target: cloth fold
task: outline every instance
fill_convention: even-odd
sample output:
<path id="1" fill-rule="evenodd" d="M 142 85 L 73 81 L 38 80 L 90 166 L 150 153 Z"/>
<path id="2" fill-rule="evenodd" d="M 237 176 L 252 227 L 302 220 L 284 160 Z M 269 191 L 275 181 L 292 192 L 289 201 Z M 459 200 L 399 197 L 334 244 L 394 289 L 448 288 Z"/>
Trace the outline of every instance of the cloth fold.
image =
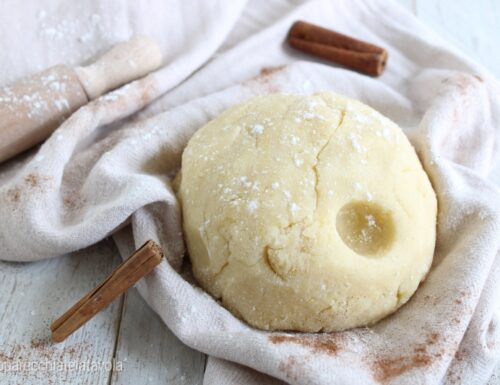
<path id="1" fill-rule="evenodd" d="M 166 59 L 164 68 L 87 104 L 68 118 L 38 150 L 2 166 L 5 181 L 0 187 L 0 243 L 3 259 L 18 261 L 38 260 L 86 247 L 112 234 L 124 258 L 149 238 L 161 243 L 168 260 L 137 285 L 142 296 L 184 343 L 210 355 L 205 384 L 440 384 L 486 384 L 499 354 L 498 293 L 500 208 L 499 189 L 485 179 L 497 152 L 500 121 L 500 87 L 496 79 L 452 49 L 396 4 L 381 0 L 327 1 L 231 1 L 151 2 L 147 8 L 131 3 L 90 1 L 71 13 L 102 22 L 88 23 L 74 22 L 71 31 L 59 36 L 69 11 L 56 0 L 48 2 L 43 14 L 37 1 L 10 10 L 8 4 L 0 5 L 6 31 L 15 31 L 14 23 L 48 30 L 51 21 L 56 32 L 49 42 L 44 35 L 12 48 L 10 32 L 0 37 L 1 46 L 13 49 L 11 57 L 0 57 L 0 81 L 2 85 L 58 61 L 76 62 L 82 59 L 82 46 L 65 41 L 88 35 L 96 52 L 130 31 L 148 34 L 162 44 Z M 184 259 L 180 208 L 171 183 L 180 166 L 182 151 L 193 132 L 228 107 L 256 95 L 278 92 L 310 93 L 322 90 L 330 90 L 364 101 L 400 125 L 411 139 L 438 195 L 439 207 L 437 247 L 431 272 L 410 301 L 397 312 L 372 327 L 327 334 L 266 333 L 240 322 L 197 286 Z M 309 61 L 283 44 L 290 23 L 300 18 L 382 45 L 389 50 L 389 66 L 381 79 L 373 79 L 317 61 Z M 25 60 L 29 48 L 38 56 Z"/>

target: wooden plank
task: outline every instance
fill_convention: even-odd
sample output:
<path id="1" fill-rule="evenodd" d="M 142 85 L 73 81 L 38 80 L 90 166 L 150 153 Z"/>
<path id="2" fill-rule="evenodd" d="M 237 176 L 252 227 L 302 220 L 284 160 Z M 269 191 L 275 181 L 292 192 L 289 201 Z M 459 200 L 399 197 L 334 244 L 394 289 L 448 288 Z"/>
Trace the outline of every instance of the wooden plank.
<path id="1" fill-rule="evenodd" d="M 500 53 L 498 46 L 500 35 L 500 2 L 491 0 L 452 0 L 434 1 L 416 0 L 416 15 L 457 48 L 485 66 L 498 77 L 500 77 Z"/>
<path id="2" fill-rule="evenodd" d="M 148 384 L 189 385 L 202 384 L 206 359 L 205 355 L 186 346 L 168 329 L 158 315 L 152 311 L 134 287 L 127 292 L 115 359 L 123 363 L 123 370 L 113 372 L 111 383 L 123 385 Z"/>
<path id="3" fill-rule="evenodd" d="M 109 363 L 113 356 L 121 311 L 121 299 L 111 305 L 63 343 L 54 345 L 50 340 L 50 323 L 91 288 L 103 279 L 119 262 L 118 251 L 111 240 L 107 240 L 87 249 L 53 259 L 30 263 L 18 263 L 0 262 L 0 312 L 0 384 L 37 384 L 48 383 L 52 385 L 63 384 L 108 384 L 111 373 Z M 101 366 L 98 370 L 92 372 L 92 366 L 96 367 Z"/>

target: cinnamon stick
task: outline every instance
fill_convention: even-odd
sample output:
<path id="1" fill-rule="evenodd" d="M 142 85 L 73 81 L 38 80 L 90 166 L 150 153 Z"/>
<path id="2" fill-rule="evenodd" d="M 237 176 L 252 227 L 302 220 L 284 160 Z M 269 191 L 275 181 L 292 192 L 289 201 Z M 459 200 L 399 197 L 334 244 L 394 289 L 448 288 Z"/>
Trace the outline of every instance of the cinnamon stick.
<path id="1" fill-rule="evenodd" d="M 101 283 L 82 298 L 60 317 L 51 324 L 52 338 L 55 342 L 61 342 L 79 328 L 96 314 L 107 306 L 115 299 L 122 294 L 140 279 L 149 273 L 161 262 L 163 255 L 160 247 L 153 241 L 149 240 L 120 265 Z"/>
<path id="2" fill-rule="evenodd" d="M 289 32 L 288 39 L 289 44 L 294 48 L 306 53 L 343 65 L 346 67 L 371 76 L 378 76 L 384 71 L 387 61 L 388 55 L 386 50 L 373 44 L 312 24 L 302 21 L 298 21 L 294 23 Z"/>

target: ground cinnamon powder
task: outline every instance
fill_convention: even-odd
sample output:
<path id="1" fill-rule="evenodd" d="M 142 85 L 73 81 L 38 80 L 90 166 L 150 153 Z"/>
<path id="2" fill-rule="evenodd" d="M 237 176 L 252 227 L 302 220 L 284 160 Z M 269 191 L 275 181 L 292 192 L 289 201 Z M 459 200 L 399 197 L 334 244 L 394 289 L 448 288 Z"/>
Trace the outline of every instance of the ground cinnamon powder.
<path id="1" fill-rule="evenodd" d="M 435 333 L 432 333 L 428 335 L 425 343 L 415 345 L 411 354 L 393 357 L 381 357 L 369 362 L 373 377 L 378 382 L 383 384 L 404 373 L 415 368 L 419 368 L 431 366 L 436 359 L 441 359 L 443 352 L 440 351 L 432 353 L 428 352 L 428 348 L 438 342 L 440 338 L 439 334 Z"/>
<path id="2" fill-rule="evenodd" d="M 274 75 L 285 70 L 287 66 L 279 66 L 275 67 L 263 67 L 260 71 L 259 75 L 250 80 L 245 85 L 259 93 L 263 91 L 267 93 L 273 93 L 280 92 L 279 86 L 277 85 L 273 75 Z"/>
<path id="3" fill-rule="evenodd" d="M 269 340 L 274 344 L 293 343 L 298 344 L 311 349 L 315 353 L 322 353 L 330 355 L 336 355 L 341 350 L 340 339 L 337 334 L 333 333 L 328 334 L 306 335 L 270 335 Z"/>

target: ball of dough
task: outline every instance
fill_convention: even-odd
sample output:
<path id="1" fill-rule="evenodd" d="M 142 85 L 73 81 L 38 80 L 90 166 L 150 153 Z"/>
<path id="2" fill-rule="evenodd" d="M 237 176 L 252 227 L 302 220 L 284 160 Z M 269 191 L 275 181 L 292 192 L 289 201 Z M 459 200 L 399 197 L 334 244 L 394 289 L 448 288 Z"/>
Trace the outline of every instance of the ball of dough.
<path id="1" fill-rule="evenodd" d="M 357 101 L 326 92 L 310 96 L 276 94 L 255 98 L 227 110 L 195 133 L 183 153 L 179 197 L 182 202 L 184 231 L 194 274 L 200 284 L 234 314 L 255 327 L 268 330 L 333 331 L 371 324 L 393 312 L 409 299 L 429 270 L 434 252 L 437 204 L 435 194 L 413 148 L 399 127 L 376 111 Z"/>

